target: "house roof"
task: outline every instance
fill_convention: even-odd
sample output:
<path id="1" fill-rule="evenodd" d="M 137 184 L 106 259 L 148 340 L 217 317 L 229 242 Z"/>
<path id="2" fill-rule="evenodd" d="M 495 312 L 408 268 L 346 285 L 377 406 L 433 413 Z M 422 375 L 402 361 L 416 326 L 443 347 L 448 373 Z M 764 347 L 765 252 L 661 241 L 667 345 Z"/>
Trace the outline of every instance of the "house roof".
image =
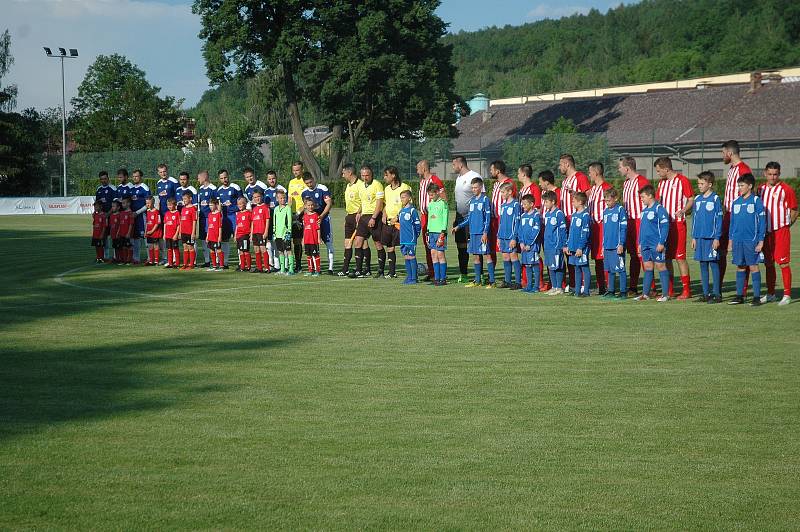
<path id="1" fill-rule="evenodd" d="M 454 153 L 466 153 L 499 148 L 506 139 L 521 135 L 541 135 L 561 116 L 572 119 L 581 133 L 605 133 L 611 146 L 628 146 L 694 144 L 702 142 L 723 142 L 731 137 L 741 141 L 776 141 L 800 138 L 800 82 L 766 84 L 751 92 L 749 84 L 743 84 L 616 95 L 555 101 L 541 101 L 512 105 L 496 105 L 462 119 L 458 125 L 460 136 L 454 142 Z"/>

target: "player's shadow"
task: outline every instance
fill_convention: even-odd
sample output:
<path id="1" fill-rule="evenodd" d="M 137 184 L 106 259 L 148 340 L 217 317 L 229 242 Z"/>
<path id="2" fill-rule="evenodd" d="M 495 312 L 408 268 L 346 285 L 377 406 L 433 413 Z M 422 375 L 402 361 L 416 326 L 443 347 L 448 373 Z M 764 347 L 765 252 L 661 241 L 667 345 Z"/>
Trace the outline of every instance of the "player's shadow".
<path id="1" fill-rule="evenodd" d="M 253 362 L 263 363 L 276 357 L 278 352 L 295 343 L 297 339 L 282 337 L 273 339 L 245 340 L 229 339 L 210 341 L 146 341 L 112 342 L 100 347 L 61 347 L 56 341 L 43 344 L 39 349 L 5 347 L 0 363 L 0 440 L 19 434 L 29 433 L 66 422 L 98 419 L 130 413 L 180 407 L 184 404 L 197 401 L 199 396 L 207 396 L 203 400 L 214 401 L 215 394 L 222 394 L 236 387 L 236 372 L 249 373 Z M 219 367 L 238 366 L 226 374 L 224 382 L 220 380 Z M 94 344 L 94 338 L 88 338 L 86 344 Z"/>

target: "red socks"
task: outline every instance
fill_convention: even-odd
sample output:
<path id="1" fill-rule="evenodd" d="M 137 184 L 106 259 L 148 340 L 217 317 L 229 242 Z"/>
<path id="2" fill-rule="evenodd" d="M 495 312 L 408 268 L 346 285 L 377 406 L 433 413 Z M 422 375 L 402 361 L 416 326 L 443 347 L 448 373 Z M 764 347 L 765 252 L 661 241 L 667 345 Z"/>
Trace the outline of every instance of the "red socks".
<path id="1" fill-rule="evenodd" d="M 219 250 L 217 252 L 218 263 L 218 267 L 223 267 L 224 265 L 224 255 L 223 251 Z"/>
<path id="2" fill-rule="evenodd" d="M 313 259 L 311 256 L 307 256 L 307 267 L 309 272 L 313 272 L 314 271 L 313 266 Z"/>
<path id="3" fill-rule="evenodd" d="M 791 267 L 787 266 L 781 268 L 781 273 L 783 282 L 784 290 L 784 296 L 791 296 L 792 274 Z"/>
<path id="4" fill-rule="evenodd" d="M 314 257 L 315 270 L 318 274 L 321 270 L 321 258 L 320 256 L 316 256 L 317 257 Z"/>
<path id="5" fill-rule="evenodd" d="M 319 274 L 321 266 L 321 257 L 317 256 L 315 257 L 307 256 L 307 264 L 309 272 L 315 272 Z"/>
<path id="6" fill-rule="evenodd" d="M 689 275 L 683 276 L 682 274 L 681 279 L 682 286 L 683 288 L 682 293 L 687 295 L 690 294 L 691 290 L 690 283 L 690 277 Z"/>
<path id="7" fill-rule="evenodd" d="M 256 262 L 256 266 L 257 270 L 263 270 L 262 259 L 262 252 L 258 251 L 255 252 Z"/>

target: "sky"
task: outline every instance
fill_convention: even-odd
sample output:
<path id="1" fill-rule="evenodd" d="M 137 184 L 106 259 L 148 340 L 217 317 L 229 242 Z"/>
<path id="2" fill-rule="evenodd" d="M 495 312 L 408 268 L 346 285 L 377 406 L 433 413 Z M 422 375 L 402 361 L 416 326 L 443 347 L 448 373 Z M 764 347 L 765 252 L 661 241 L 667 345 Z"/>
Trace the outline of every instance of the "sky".
<path id="1" fill-rule="evenodd" d="M 13 83 L 18 87 L 17 110 L 32 107 L 42 109 L 61 106 L 60 60 L 46 57 L 42 47 L 78 48 L 79 58 L 65 60 L 65 79 L 67 110 L 87 69 L 98 55 L 122 54 L 145 72 L 148 82 L 162 88 L 161 94 L 184 99 L 184 107 L 192 107 L 209 87 L 201 50 L 202 42 L 197 36 L 200 30 L 199 18 L 191 13 L 191 1 L 179 0 L 1 0 L 0 33 L 7 28 L 11 35 L 11 52 L 15 60 L 2 85 Z M 450 31 L 469 31 L 491 26 L 517 25 L 538 20 L 588 12 L 593 7 L 603 12 L 620 2 L 600 0 L 443 0 L 437 13 L 450 25 Z"/>

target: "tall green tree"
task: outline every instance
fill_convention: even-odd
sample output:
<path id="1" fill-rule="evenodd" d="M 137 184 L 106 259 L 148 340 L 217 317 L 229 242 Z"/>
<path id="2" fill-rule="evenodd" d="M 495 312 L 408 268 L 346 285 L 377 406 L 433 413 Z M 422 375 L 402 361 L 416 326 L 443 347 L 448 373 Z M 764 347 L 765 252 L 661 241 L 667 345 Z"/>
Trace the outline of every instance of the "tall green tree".
<path id="1" fill-rule="evenodd" d="M 72 100 L 75 121 L 74 138 L 81 151 L 100 151 L 165 148 L 179 145 L 177 138 L 181 123 L 181 115 L 179 108 L 182 101 L 169 96 L 159 97 L 160 88 L 147 82 L 144 72 L 122 55 L 115 54 L 108 56 L 100 55 L 90 67 L 78 89 L 78 96 Z"/>
<path id="2" fill-rule="evenodd" d="M 10 35 L 7 29 L 0 36 L 0 112 L 13 110 L 16 102 L 17 88 L 14 84 L 3 87 L 2 80 L 4 76 L 8 73 L 15 59 L 10 52 Z"/>
<path id="3" fill-rule="evenodd" d="M 304 136 L 300 110 L 301 102 L 309 102 L 331 126 L 333 137 L 330 162 L 326 173 L 332 178 L 338 173 L 347 155 L 355 149 L 362 138 L 438 136 L 450 134 L 458 99 L 452 89 L 454 72 L 450 62 L 451 49 L 440 42 L 447 25 L 434 13 L 439 0 L 369 0 L 358 2 L 346 0 L 195 0 L 193 11 L 201 16 L 205 58 L 209 79 L 218 84 L 234 76 L 252 77 L 264 69 L 270 69 L 279 81 L 293 135 L 301 157 L 309 169 L 318 177 L 324 174 Z"/>

